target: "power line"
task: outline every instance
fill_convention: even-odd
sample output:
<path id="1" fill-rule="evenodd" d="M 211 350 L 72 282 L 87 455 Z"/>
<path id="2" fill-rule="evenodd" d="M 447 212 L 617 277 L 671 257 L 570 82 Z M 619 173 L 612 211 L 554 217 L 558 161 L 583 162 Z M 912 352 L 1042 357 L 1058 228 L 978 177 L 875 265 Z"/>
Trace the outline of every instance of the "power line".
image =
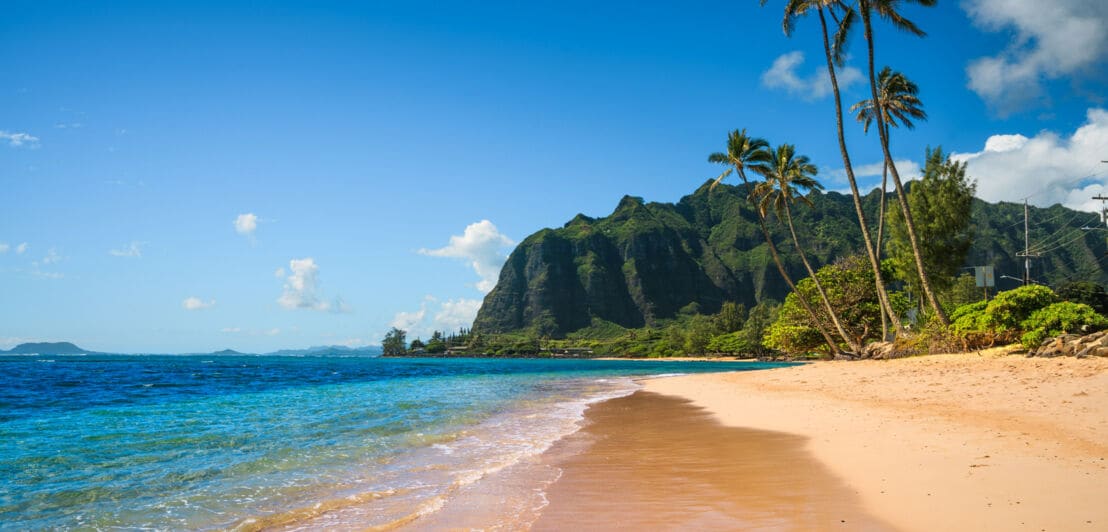
<path id="1" fill-rule="evenodd" d="M 1102 270 L 1101 263 L 1108 259 L 1108 253 L 1095 260 L 1092 264 L 1088 265 L 1087 270 L 1083 271 L 1075 269 L 1075 272 L 1055 282 L 1056 285 L 1068 282 L 1078 278 L 1089 277 L 1096 273 L 1097 270 Z"/>
<path id="2" fill-rule="evenodd" d="M 1088 236 L 1084 231 L 1078 230 L 1082 234 L 1079 234 L 1075 237 L 1070 240 L 1046 249 L 1035 251 L 1036 254 L 1041 255 L 1065 247 L 1071 243 L 1084 238 Z"/>
<path id="3" fill-rule="evenodd" d="M 1043 249 L 1053 246 L 1065 239 L 1075 234 L 1082 232 L 1082 228 L 1070 225 L 1078 216 L 1074 216 L 1064 224 L 1062 229 L 1045 239 L 1040 241 L 1032 246 L 1032 250 L 1041 253 Z M 1089 222 L 1081 223 L 1082 227 L 1087 226 Z M 1080 212 L 1079 215 L 1088 215 L 1089 213 Z M 1099 215 L 1095 215 L 1099 221 Z"/>
<path id="4" fill-rule="evenodd" d="M 1067 180 L 1050 183 L 1036 191 L 1021 199 L 1027 200 L 1036 196 L 1044 193 L 1054 188 L 1063 187 L 1086 180 L 1105 176 L 1094 170 L 1098 163 L 1094 163 L 1089 166 L 1085 172 L 1081 172 L 1078 177 Z"/>

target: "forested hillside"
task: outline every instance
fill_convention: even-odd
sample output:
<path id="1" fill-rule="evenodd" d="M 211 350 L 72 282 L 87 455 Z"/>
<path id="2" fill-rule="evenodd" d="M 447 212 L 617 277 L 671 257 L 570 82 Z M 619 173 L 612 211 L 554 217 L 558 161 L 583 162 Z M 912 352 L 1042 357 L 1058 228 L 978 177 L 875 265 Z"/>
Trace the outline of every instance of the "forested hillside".
<path id="1" fill-rule="evenodd" d="M 648 326 L 684 313 L 716 314 L 725 300 L 752 306 L 764 299 L 783 300 L 789 289 L 777 271 L 757 224 L 756 212 L 747 200 L 748 185 L 711 187 L 706 184 L 676 203 L 646 203 L 640 198 L 625 196 L 608 217 L 594 218 L 579 214 L 561 228 L 539 230 L 520 243 L 503 266 L 497 286 L 486 296 L 473 327 L 476 333 L 527 331 L 555 338 L 606 321 L 628 328 Z M 1081 229 L 1087 227 L 1104 228 L 1097 215 L 1059 207 L 1030 208 L 1032 249 L 1043 257 L 1032 261 L 1031 277 L 1038 282 L 1051 285 L 1073 280 L 1108 281 L 1104 266 L 1108 259 L 1107 231 Z M 1023 250 L 1023 204 L 973 202 L 974 243 L 965 265 L 994 265 L 1000 290 L 1019 286 L 1019 282 L 1001 276 L 1023 278 L 1023 259 L 1015 255 Z M 850 197 L 832 192 L 812 194 L 813 206 L 793 209 L 809 258 L 816 267 L 859 252 L 862 246 Z M 790 274 L 797 280 L 807 276 L 783 224 L 768 224 Z M 876 220 L 880 194 L 875 190 L 864 198 L 870 220 Z"/>

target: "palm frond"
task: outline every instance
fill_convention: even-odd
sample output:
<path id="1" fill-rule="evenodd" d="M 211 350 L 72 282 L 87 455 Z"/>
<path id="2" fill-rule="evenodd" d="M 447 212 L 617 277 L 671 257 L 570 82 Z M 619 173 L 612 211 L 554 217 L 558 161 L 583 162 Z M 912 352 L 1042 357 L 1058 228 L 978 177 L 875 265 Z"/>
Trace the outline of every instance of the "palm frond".
<path id="1" fill-rule="evenodd" d="M 926 32 L 921 29 L 913 22 L 901 15 L 898 9 L 901 0 L 870 0 L 870 4 L 880 17 L 889 22 L 899 29 L 921 37 L 926 36 Z M 935 0 L 910 0 L 928 7 L 935 5 Z"/>
<path id="2" fill-rule="evenodd" d="M 733 168 L 727 168 L 717 177 L 709 187 L 709 191 L 714 190 L 719 184 L 721 182 L 733 172 Z"/>
<path id="3" fill-rule="evenodd" d="M 846 5 L 841 2 L 835 2 L 844 12 L 840 21 L 835 15 L 834 5 L 829 10 L 836 19 L 836 30 L 833 35 L 832 46 L 832 57 L 836 66 L 842 67 L 845 63 L 847 46 L 851 32 L 857 19 L 857 13 L 852 7 Z"/>

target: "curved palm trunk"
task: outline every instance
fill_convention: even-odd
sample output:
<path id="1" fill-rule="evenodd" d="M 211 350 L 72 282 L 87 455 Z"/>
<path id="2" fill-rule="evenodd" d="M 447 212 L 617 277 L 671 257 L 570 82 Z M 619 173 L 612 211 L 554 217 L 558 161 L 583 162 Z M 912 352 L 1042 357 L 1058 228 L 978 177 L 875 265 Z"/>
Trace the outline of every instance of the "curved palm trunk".
<path id="1" fill-rule="evenodd" d="M 781 275 L 794 294 L 796 294 L 798 300 L 812 318 L 813 322 L 829 347 L 833 356 L 841 354 L 841 350 L 819 319 L 807 298 L 800 293 L 785 269 L 783 263 L 773 242 L 765 223 L 765 219 L 760 210 L 756 209 L 758 213 L 759 225 L 770 250 L 773 259 Z"/>
<path id="2" fill-rule="evenodd" d="M 882 183 L 880 200 L 879 205 L 879 216 L 876 240 L 876 248 L 875 250 L 878 262 L 880 264 L 883 241 L 883 234 L 885 222 L 887 198 L 886 196 L 888 168 L 887 164 L 883 164 Z M 881 308 L 882 330 L 883 339 L 888 339 L 888 333 L 887 314 L 884 307 Z"/>
<path id="3" fill-rule="evenodd" d="M 882 182 L 881 193 L 881 198 L 879 204 L 879 219 L 877 231 L 876 252 L 879 260 L 880 260 L 882 249 L 887 199 L 886 194 L 887 188 L 888 168 L 888 164 L 883 164 Z"/>
<path id="4" fill-rule="evenodd" d="M 810 316 L 829 347 L 832 356 L 840 354 L 841 350 L 828 332 L 819 321 L 815 312 L 807 300 L 796 288 L 795 284 L 786 270 L 766 225 L 762 211 L 755 205 L 756 213 L 760 229 L 769 248 L 772 257 L 779 272 L 792 292 L 796 294 L 798 300 Z M 748 184 L 749 182 L 742 168 L 735 168 L 744 184 Z"/>
<path id="5" fill-rule="evenodd" d="M 875 119 L 877 123 L 883 154 L 894 183 L 913 253 L 922 290 L 928 302 L 943 325 L 950 325 L 949 320 L 937 300 L 924 267 L 916 235 L 914 223 L 903 186 L 898 172 L 890 153 L 888 136 L 886 130 L 880 126 L 885 121 L 883 110 L 879 105 L 875 105 Z M 873 102 L 879 102 L 877 85 L 874 70 L 874 49 L 869 0 L 861 0 L 861 10 L 868 53 L 868 72 Z"/>
<path id="6" fill-rule="evenodd" d="M 826 310 L 835 328 L 854 354 L 861 355 L 861 347 L 847 332 L 842 325 L 840 320 L 832 307 L 824 289 L 801 247 L 795 228 L 791 211 L 790 202 L 791 198 L 786 195 L 784 205 L 788 226 L 795 246 L 800 257 L 814 284 Z"/>
<path id="7" fill-rule="evenodd" d="M 861 198 L 846 145 L 843 124 L 841 98 L 830 47 L 824 10 L 820 8 L 818 12 L 822 30 L 822 35 L 826 61 L 835 100 L 836 123 L 839 145 L 855 208 L 861 230 L 866 251 L 874 273 L 876 290 L 882 311 L 882 320 L 884 324 L 887 315 L 898 334 L 906 329 L 892 310 L 888 297 L 881 269 L 879 252 L 875 252 L 875 247 L 872 241 L 867 220 L 861 202 Z M 888 339 L 885 324 L 883 326 L 883 339 Z M 877 246 L 881 246 L 879 237 Z"/>

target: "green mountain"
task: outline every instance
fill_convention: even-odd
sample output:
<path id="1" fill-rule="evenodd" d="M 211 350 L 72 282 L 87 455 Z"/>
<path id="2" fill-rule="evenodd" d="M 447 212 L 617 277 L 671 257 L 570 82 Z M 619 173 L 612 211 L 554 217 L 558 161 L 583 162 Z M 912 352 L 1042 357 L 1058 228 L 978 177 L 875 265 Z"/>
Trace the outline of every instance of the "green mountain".
<path id="1" fill-rule="evenodd" d="M 81 348 L 70 342 L 37 342 L 19 344 L 12 349 L 7 351 L 0 350 L 0 353 L 17 354 L 36 354 L 47 355 L 70 354 L 86 354 L 91 352 Z"/>
<path id="2" fill-rule="evenodd" d="M 750 307 L 766 297 L 781 301 L 789 290 L 777 271 L 759 229 L 755 212 L 746 200 L 747 186 L 721 185 L 710 191 L 706 184 L 676 203 L 645 203 L 641 198 L 624 196 L 610 216 L 595 219 L 579 214 L 559 229 L 543 229 L 527 237 L 508 257 L 495 288 L 486 296 L 473 326 L 474 333 L 501 333 L 525 331 L 555 338 L 606 321 L 629 329 L 652 325 L 685 312 L 716 313 L 724 301 L 740 302 Z M 1108 281 L 1103 265 L 1108 254 L 1107 230 L 1081 230 L 1086 224 L 1104 228 L 1095 214 L 1075 211 L 1057 205 L 1046 209 L 1031 208 L 1032 249 L 1042 249 L 1043 258 L 1032 261 L 1031 278 L 1049 285 L 1074 280 Z M 974 202 L 975 241 L 966 265 L 994 265 L 1000 289 L 1014 288 L 1018 283 L 999 276 L 1023 277 L 1023 259 L 1015 255 L 1023 250 L 1023 204 Z M 832 192 L 812 196 L 814 208 L 796 208 L 796 222 L 814 268 L 863 249 L 850 196 Z M 784 226 L 771 220 L 771 231 L 791 275 L 797 280 L 807 276 Z M 870 220 L 875 222 L 880 195 L 877 189 L 863 199 Z"/>

